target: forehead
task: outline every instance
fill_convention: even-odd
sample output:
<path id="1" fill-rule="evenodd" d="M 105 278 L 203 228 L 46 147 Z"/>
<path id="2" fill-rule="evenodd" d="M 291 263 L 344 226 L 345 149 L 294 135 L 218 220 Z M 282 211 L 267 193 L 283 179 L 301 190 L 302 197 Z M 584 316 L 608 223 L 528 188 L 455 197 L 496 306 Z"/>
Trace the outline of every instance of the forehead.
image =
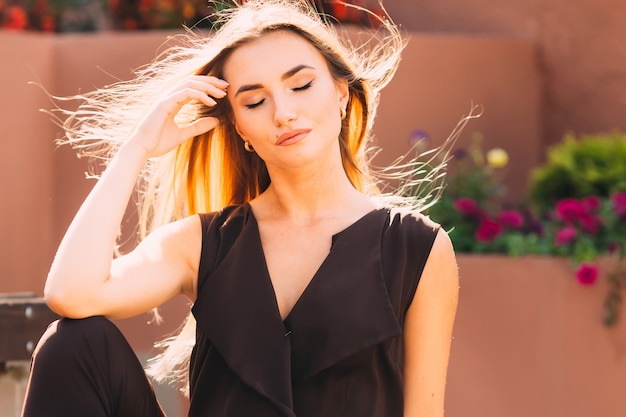
<path id="1" fill-rule="evenodd" d="M 239 80 L 246 81 L 255 81 L 248 78 L 279 76 L 298 65 L 306 65 L 318 69 L 322 69 L 327 67 L 325 58 L 321 54 L 308 40 L 297 34 L 287 30 L 271 32 L 240 46 L 233 51 L 225 63 L 224 70 L 224 78 L 231 84 Z"/>

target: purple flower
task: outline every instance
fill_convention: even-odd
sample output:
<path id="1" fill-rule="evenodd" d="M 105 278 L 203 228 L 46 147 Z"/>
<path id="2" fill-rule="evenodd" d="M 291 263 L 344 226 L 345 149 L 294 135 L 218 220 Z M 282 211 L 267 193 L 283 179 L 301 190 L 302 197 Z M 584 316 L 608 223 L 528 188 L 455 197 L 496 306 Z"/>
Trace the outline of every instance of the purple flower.
<path id="1" fill-rule="evenodd" d="M 620 243 L 614 241 L 607 243 L 606 251 L 611 255 L 615 254 L 619 251 L 621 247 Z"/>
<path id="2" fill-rule="evenodd" d="M 505 228 L 512 229 L 516 230 L 521 228 L 524 222 L 524 219 L 521 213 L 515 210 L 505 210 L 500 212 L 498 216 L 498 222 Z"/>
<path id="3" fill-rule="evenodd" d="M 583 285 L 593 285 L 597 280 L 599 274 L 599 270 L 597 266 L 593 264 L 582 262 L 579 267 L 578 271 L 576 272 L 576 276 L 579 283 Z"/>
<path id="4" fill-rule="evenodd" d="M 458 160 L 466 158 L 469 154 L 467 150 L 463 148 L 458 148 L 452 153 L 453 159 Z"/>
<path id="5" fill-rule="evenodd" d="M 417 129 L 412 131 L 409 137 L 409 142 L 410 146 L 416 146 L 416 145 L 421 143 L 428 144 L 428 143 L 430 139 L 429 135 L 425 130 Z"/>
<path id="6" fill-rule="evenodd" d="M 544 224 L 538 219 L 531 217 L 527 224 L 526 229 L 527 233 L 537 234 L 535 235 L 542 236 L 544 233 Z"/>
<path id="7" fill-rule="evenodd" d="M 492 242 L 496 238 L 501 234 L 502 230 L 501 226 L 497 222 L 489 218 L 485 218 L 481 220 L 478 228 L 475 233 L 475 237 L 479 242 L 488 243 Z"/>
<path id="8" fill-rule="evenodd" d="M 577 231 L 574 227 L 570 226 L 565 226 L 556 233 L 555 240 L 554 242 L 556 246 L 563 246 L 568 244 L 572 242 L 576 239 L 577 235 Z"/>
<path id="9" fill-rule="evenodd" d="M 473 217 L 478 218 L 482 215 L 481 210 L 478 205 L 473 199 L 466 197 L 458 197 L 454 202 L 454 208 L 460 213 L 464 216 L 469 217 Z"/>

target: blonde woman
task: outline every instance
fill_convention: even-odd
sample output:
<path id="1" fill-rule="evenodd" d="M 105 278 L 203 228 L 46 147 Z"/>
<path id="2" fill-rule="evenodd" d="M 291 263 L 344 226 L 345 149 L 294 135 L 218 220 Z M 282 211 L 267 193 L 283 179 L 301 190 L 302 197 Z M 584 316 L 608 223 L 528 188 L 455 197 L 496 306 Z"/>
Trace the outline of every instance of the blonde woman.
<path id="1" fill-rule="evenodd" d="M 66 318 L 52 324 L 36 349 L 24 411 L 24 416 L 159 416 L 164 415 L 141 366 L 121 334 L 109 320 L 145 313 L 181 293 L 193 302 L 192 315 L 181 333 L 150 369 L 158 377 L 184 374 L 190 397 L 190 416 L 268 416 L 442 417 L 445 383 L 458 291 L 457 267 L 448 235 L 416 209 L 399 208 L 379 194 L 364 157 L 380 91 L 397 68 L 403 41 L 392 23 L 383 22 L 388 35 L 379 39 L 378 48 L 358 49 L 346 47 L 306 2 L 250 1 L 224 14 L 221 29 L 207 38 L 193 38 L 138 74 L 137 79 L 86 95 L 84 105 L 65 123 L 69 143 L 106 152 L 107 168 L 77 214 L 60 245 L 45 286 L 45 298 L 52 309 Z M 142 242 L 128 254 L 114 258 L 120 220 L 140 178 Z"/>

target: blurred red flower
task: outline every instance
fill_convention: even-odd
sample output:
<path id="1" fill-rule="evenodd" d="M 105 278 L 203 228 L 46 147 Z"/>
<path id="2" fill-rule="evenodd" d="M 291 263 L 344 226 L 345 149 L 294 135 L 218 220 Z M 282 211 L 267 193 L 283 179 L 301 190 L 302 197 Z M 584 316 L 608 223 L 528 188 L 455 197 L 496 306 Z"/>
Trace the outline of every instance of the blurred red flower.
<path id="1" fill-rule="evenodd" d="M 598 196 L 592 195 L 593 196 L 589 196 L 582 199 L 581 202 L 583 206 L 586 210 L 588 212 L 594 212 L 598 210 L 600 208 L 601 204 L 601 200 Z"/>
<path id="2" fill-rule="evenodd" d="M 611 195 L 611 200 L 613 208 L 614 213 L 619 217 L 626 217 L 626 192 L 616 192 Z"/>
<path id="3" fill-rule="evenodd" d="M 6 10 L 5 19 L 2 25 L 3 28 L 15 30 L 22 30 L 28 27 L 28 16 L 26 12 L 22 7 L 16 6 L 11 6 Z"/>
<path id="4" fill-rule="evenodd" d="M 505 210 L 500 212 L 498 216 L 498 221 L 503 227 L 516 230 L 521 228 L 524 222 L 524 218 L 520 212 L 515 210 Z"/>
<path id="5" fill-rule="evenodd" d="M 588 233 L 593 235 L 597 234 L 602 224 L 601 219 L 593 215 L 587 213 L 581 216 L 578 220 L 581 227 L 584 231 Z"/>
<path id="6" fill-rule="evenodd" d="M 585 262 L 582 262 L 580 265 L 578 270 L 576 274 L 577 279 L 581 284 L 586 285 L 590 285 L 594 284 L 597 280 L 599 273 L 598 267 L 596 265 Z"/>
<path id="7" fill-rule="evenodd" d="M 585 215 L 588 212 L 582 202 L 574 198 L 565 198 L 558 201 L 555 208 L 555 212 L 558 219 L 567 223 L 572 223 L 580 219 L 581 216 Z"/>
<path id="8" fill-rule="evenodd" d="M 454 208 L 460 213 L 465 216 L 470 217 L 481 217 L 482 212 L 476 201 L 470 198 L 464 197 L 459 197 L 454 202 Z"/>
<path id="9" fill-rule="evenodd" d="M 562 228 L 556 233 L 554 242 L 556 246 L 563 246 L 568 244 L 572 242 L 576 239 L 578 232 L 573 226 L 569 225 Z"/>
<path id="10" fill-rule="evenodd" d="M 500 224 L 493 220 L 488 218 L 483 218 L 480 223 L 475 233 L 475 238 L 479 241 L 484 243 L 488 243 L 492 241 L 500 235 L 502 231 Z"/>

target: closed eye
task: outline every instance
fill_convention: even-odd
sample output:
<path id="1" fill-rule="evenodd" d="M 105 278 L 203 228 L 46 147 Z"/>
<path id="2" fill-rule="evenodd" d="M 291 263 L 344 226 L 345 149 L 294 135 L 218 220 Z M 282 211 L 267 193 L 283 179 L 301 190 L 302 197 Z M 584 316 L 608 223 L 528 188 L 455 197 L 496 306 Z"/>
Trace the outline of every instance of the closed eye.
<path id="1" fill-rule="evenodd" d="M 312 80 L 301 86 L 293 88 L 292 90 L 296 92 L 299 91 L 303 91 L 308 89 L 312 86 L 313 82 L 313 80 Z M 257 102 L 250 104 L 246 104 L 245 107 L 249 109 L 253 109 L 258 107 L 264 103 L 265 99 L 262 99 Z"/>
<path id="2" fill-rule="evenodd" d="M 304 85 L 299 87 L 293 88 L 293 91 L 302 91 L 307 89 L 311 87 L 313 82 L 313 80 L 310 81 Z"/>
<path id="3" fill-rule="evenodd" d="M 245 107 L 249 109 L 253 109 L 259 107 L 265 100 L 266 99 L 261 99 L 261 100 L 255 103 L 245 105 Z"/>

